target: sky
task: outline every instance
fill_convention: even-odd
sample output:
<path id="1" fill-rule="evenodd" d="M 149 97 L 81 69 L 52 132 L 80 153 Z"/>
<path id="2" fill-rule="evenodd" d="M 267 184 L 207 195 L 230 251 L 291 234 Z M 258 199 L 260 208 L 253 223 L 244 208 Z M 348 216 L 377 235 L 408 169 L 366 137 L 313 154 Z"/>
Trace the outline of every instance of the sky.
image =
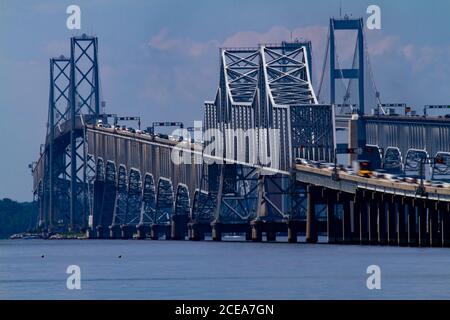
<path id="1" fill-rule="evenodd" d="M 214 99 L 219 79 L 219 47 L 250 47 L 258 44 L 279 42 L 293 38 L 311 39 L 313 46 L 313 78 L 317 83 L 322 65 L 327 33 L 328 19 L 332 16 L 339 17 L 340 2 L 343 13 L 367 19 L 366 8 L 373 3 L 381 8 L 381 30 L 366 30 L 368 46 L 375 80 L 383 102 L 408 104 L 418 107 L 428 104 L 450 104 L 450 1 L 370 0 L 316 0 L 312 1 L 294 0 L 213 0 L 114 0 L 62 1 L 0 0 L 0 197 L 29 202 L 32 198 L 32 179 L 28 164 L 37 159 L 40 144 L 44 142 L 48 107 L 49 77 L 49 57 L 69 54 L 69 41 L 71 36 L 83 33 L 95 35 L 99 37 L 99 58 L 102 95 L 108 113 L 142 117 L 144 127 L 154 121 L 183 121 L 189 126 L 196 120 L 202 120 L 203 101 Z M 81 9 L 81 30 L 75 32 L 66 28 L 66 7 L 76 3 Z M 343 37 L 344 46 L 351 40 Z"/>

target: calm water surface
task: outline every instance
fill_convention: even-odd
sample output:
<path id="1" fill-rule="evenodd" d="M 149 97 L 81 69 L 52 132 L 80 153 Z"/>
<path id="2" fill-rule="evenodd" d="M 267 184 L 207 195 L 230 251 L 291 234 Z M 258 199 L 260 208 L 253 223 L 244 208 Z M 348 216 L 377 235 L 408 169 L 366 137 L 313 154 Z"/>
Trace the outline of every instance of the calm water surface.
<path id="1" fill-rule="evenodd" d="M 61 241 L 37 240 L 1 240 L 0 245 L 0 299 L 250 299 L 394 299 L 398 298 L 415 299 L 450 299 L 450 249 L 380 247 L 291 244 L 284 243 L 206 242 L 174 241 L 67 240 Z M 380 265 L 382 272 L 382 290 L 368 290 L 366 286 L 366 268 L 372 264 Z M 81 267 L 82 290 L 67 290 L 66 285 L 66 267 L 74 264 Z"/>

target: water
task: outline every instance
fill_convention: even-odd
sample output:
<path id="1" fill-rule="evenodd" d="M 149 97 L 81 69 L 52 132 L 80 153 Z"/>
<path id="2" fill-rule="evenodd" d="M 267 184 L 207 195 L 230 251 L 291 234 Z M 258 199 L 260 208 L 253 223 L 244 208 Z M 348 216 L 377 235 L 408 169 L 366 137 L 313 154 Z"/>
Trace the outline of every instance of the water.
<path id="1" fill-rule="evenodd" d="M 350 246 L 274 243 L 162 241 L 104 240 L 83 241 L 77 240 L 52 241 L 38 240 L 1 240 L 0 245 L 0 299 L 250 299 L 450 299 L 450 249 Z M 380 265 L 382 274 L 382 290 L 368 290 L 366 286 L 366 267 L 373 264 Z M 66 267 L 73 264 L 81 266 L 82 290 L 67 290 L 66 285 Z"/>

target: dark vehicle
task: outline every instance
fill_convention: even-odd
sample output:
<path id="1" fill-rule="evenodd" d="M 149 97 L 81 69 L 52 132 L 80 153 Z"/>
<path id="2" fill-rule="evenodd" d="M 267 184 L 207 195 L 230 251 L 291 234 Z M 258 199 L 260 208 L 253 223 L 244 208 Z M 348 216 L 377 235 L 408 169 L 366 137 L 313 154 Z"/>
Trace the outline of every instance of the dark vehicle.
<path id="1" fill-rule="evenodd" d="M 169 139 L 169 136 L 166 134 L 158 133 L 157 136 L 158 138 L 165 139 Z"/>

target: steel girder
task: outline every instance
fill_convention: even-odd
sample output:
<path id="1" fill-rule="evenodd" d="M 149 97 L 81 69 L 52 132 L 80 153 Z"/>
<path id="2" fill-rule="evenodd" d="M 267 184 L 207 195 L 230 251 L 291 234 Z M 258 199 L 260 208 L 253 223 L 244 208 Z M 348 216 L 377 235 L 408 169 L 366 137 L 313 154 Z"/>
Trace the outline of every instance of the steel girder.
<path id="1" fill-rule="evenodd" d="M 174 211 L 174 192 L 172 182 L 171 180 L 164 178 L 160 178 L 158 182 L 157 189 L 156 206 L 155 210 L 154 223 L 157 224 L 169 224 Z"/>
<path id="2" fill-rule="evenodd" d="M 332 105 L 292 105 L 289 109 L 290 129 L 291 139 L 290 139 L 294 157 L 319 161 L 334 162 L 335 137 L 334 114 Z"/>
<path id="3" fill-rule="evenodd" d="M 181 216 L 189 216 L 191 207 L 190 202 L 189 191 L 187 186 L 182 184 L 178 184 L 175 198 L 174 211 L 174 215 Z"/>
<path id="4" fill-rule="evenodd" d="M 151 225 L 157 223 L 156 214 L 156 195 L 155 184 L 154 179 L 152 174 L 146 173 L 144 180 L 142 200 L 141 213 L 139 225 Z"/>
<path id="5" fill-rule="evenodd" d="M 102 193 L 102 197 L 94 197 L 94 201 L 99 201 L 101 198 L 101 204 L 98 205 L 100 209 L 100 216 L 98 220 L 98 224 L 94 225 L 94 227 L 101 228 L 105 237 L 109 234 L 107 230 L 113 224 L 114 218 L 114 213 L 116 201 L 117 194 L 117 190 L 116 186 L 117 182 L 117 172 L 115 163 L 111 161 L 107 161 L 105 169 L 104 188 Z M 94 203 L 94 207 L 96 207 L 96 203 Z"/>
<path id="6" fill-rule="evenodd" d="M 120 165 L 119 167 L 117 181 L 117 188 L 114 207 L 113 218 L 112 222 L 111 227 L 120 226 L 126 224 L 127 213 L 128 197 L 127 169 L 124 165 Z"/>
<path id="7" fill-rule="evenodd" d="M 253 154 L 271 156 L 270 167 L 288 177 L 293 161 L 293 136 L 296 140 L 297 148 L 308 146 L 312 157 L 331 161 L 334 156 L 334 119 L 332 106 L 319 106 L 311 82 L 311 42 L 302 43 L 283 43 L 279 45 L 261 45 L 257 48 L 241 49 L 222 49 L 219 87 L 215 100 L 205 102 L 205 129 L 217 129 L 221 137 L 215 137 L 215 141 L 221 140 L 224 144 L 223 153 L 224 162 L 217 165 L 220 173 L 219 177 L 218 190 L 213 192 L 217 199 L 213 218 L 215 222 L 237 223 L 252 220 L 267 206 L 269 216 L 273 212 L 278 217 L 299 216 L 288 212 L 297 212 L 287 207 L 301 207 L 297 205 L 287 205 L 289 197 L 296 197 L 293 185 L 280 177 L 270 177 L 263 169 L 268 163 L 262 164 L 261 159 L 253 157 Z M 202 198 L 197 194 L 194 202 L 208 199 L 206 195 Z M 255 139 L 248 139 L 250 130 L 254 130 Z M 230 178 L 227 174 L 234 167 L 234 177 Z M 282 187 L 274 181 L 283 180 Z M 214 140 L 206 135 L 205 142 Z M 282 201 L 275 200 L 281 194 Z M 232 134 L 224 131 L 233 129 Z M 301 110 L 305 118 L 300 117 Z M 299 202 L 293 199 L 292 203 Z"/>

